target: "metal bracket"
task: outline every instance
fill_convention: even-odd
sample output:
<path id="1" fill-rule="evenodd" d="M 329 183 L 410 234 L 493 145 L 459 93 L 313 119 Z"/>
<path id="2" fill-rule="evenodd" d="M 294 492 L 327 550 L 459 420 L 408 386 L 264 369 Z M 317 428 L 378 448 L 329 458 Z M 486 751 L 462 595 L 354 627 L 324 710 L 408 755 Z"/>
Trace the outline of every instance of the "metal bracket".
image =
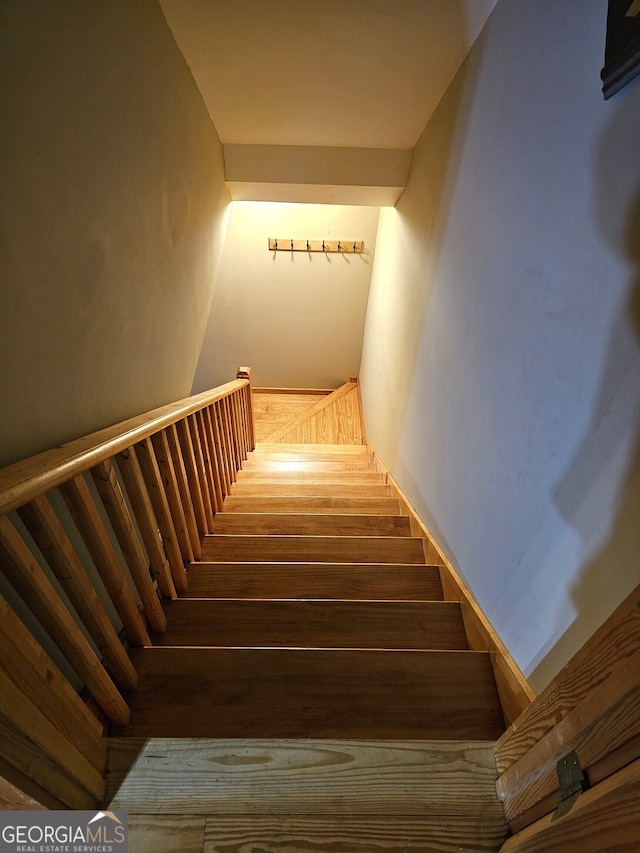
<path id="1" fill-rule="evenodd" d="M 576 752 L 572 751 L 560 760 L 556 766 L 561 795 L 560 804 L 553 816 L 552 822 L 566 815 L 580 794 L 589 787 L 588 782 L 583 772 Z"/>

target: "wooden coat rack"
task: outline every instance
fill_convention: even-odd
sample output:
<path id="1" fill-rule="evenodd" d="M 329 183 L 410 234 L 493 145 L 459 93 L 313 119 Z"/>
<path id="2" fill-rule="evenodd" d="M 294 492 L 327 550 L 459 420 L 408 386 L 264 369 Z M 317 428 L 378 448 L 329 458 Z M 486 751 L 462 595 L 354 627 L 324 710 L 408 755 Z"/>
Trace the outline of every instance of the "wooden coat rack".
<path id="1" fill-rule="evenodd" d="M 281 238 L 269 238 L 268 245 L 270 251 L 303 252 L 335 253 L 348 254 L 362 254 L 364 250 L 364 241 L 352 240 L 320 240 Z"/>

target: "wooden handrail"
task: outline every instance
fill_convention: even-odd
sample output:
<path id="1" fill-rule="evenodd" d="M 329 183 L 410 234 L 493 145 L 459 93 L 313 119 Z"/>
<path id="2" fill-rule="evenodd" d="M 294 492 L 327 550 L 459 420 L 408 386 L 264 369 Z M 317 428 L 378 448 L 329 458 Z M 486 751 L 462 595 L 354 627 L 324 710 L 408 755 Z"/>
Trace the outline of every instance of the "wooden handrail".
<path id="1" fill-rule="evenodd" d="M 22 626 L 47 671 L 45 691 L 49 680 L 49 652 L 57 648 L 106 720 L 124 726 L 131 717 L 125 694 L 137 686 L 138 675 L 127 652 L 129 645 L 148 647 L 168 623 L 161 599 L 173 599 L 187 588 L 187 565 L 201 557 L 200 537 L 213 531 L 214 518 L 249 451 L 255 449 L 249 368 L 239 368 L 236 379 L 214 389 L 168 404 L 0 469 L 0 560 L 6 579 L 47 634 L 44 647 Z M 6 654 L 0 662 L 0 687 L 9 697 L 0 714 L 0 729 L 29 740 L 29 750 L 17 749 L 2 766 L 20 783 L 33 777 L 50 807 L 89 808 L 101 796 L 104 752 L 92 744 L 90 753 L 75 760 L 75 737 L 66 724 L 66 713 L 74 714 L 82 705 L 72 684 L 62 672 L 54 678 L 63 683 L 64 701 L 51 720 L 33 704 L 32 684 L 15 677 L 16 667 L 8 671 Z M 32 664 L 23 654 L 18 667 L 30 672 Z M 12 620 L 23 624 L 7 602 Z M 47 767 L 42 779 L 37 769 Z"/>
<path id="2" fill-rule="evenodd" d="M 10 465 L 0 470 L 0 515 L 4 515 L 24 505 L 39 496 L 118 454 L 163 429 L 249 385 L 250 379 L 237 379 L 216 388 L 155 409 Z"/>

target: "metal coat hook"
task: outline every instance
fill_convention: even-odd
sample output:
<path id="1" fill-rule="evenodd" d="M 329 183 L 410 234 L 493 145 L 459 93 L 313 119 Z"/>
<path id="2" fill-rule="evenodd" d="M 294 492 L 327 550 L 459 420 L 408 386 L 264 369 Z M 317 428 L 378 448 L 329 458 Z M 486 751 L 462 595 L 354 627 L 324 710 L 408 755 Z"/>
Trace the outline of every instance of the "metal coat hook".
<path id="1" fill-rule="evenodd" d="M 292 238 L 290 241 L 290 246 L 292 252 L 294 249 L 294 242 Z"/>
<path id="2" fill-rule="evenodd" d="M 307 238 L 306 245 L 306 247 L 307 253 L 310 249 L 309 241 Z"/>
<path id="3" fill-rule="evenodd" d="M 275 251 L 279 250 L 278 249 L 278 241 L 276 237 L 275 242 Z"/>
<path id="4" fill-rule="evenodd" d="M 356 253 L 357 249 L 356 248 L 356 241 L 354 241 L 353 246 L 353 253 Z"/>
<path id="5" fill-rule="evenodd" d="M 341 249 L 341 241 L 338 241 L 337 248 L 338 253 L 340 253 Z"/>
<path id="6" fill-rule="evenodd" d="M 322 244 L 322 250 L 324 253 L 325 249 L 325 242 L 323 239 Z"/>

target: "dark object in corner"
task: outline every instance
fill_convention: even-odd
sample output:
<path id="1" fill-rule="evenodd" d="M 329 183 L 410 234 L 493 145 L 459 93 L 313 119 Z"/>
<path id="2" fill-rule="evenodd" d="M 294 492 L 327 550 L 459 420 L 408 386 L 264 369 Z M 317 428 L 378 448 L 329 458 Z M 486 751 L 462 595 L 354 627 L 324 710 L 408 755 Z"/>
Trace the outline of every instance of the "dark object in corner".
<path id="1" fill-rule="evenodd" d="M 560 790 L 561 801 L 552 818 L 552 823 L 567 814 L 580 794 L 589 788 L 588 782 L 584 775 L 576 752 L 572 751 L 559 761 L 556 768 Z"/>
<path id="2" fill-rule="evenodd" d="M 640 0 L 609 0 L 605 54 L 605 64 L 601 72 L 604 98 L 607 100 L 623 87 L 640 72 Z"/>

